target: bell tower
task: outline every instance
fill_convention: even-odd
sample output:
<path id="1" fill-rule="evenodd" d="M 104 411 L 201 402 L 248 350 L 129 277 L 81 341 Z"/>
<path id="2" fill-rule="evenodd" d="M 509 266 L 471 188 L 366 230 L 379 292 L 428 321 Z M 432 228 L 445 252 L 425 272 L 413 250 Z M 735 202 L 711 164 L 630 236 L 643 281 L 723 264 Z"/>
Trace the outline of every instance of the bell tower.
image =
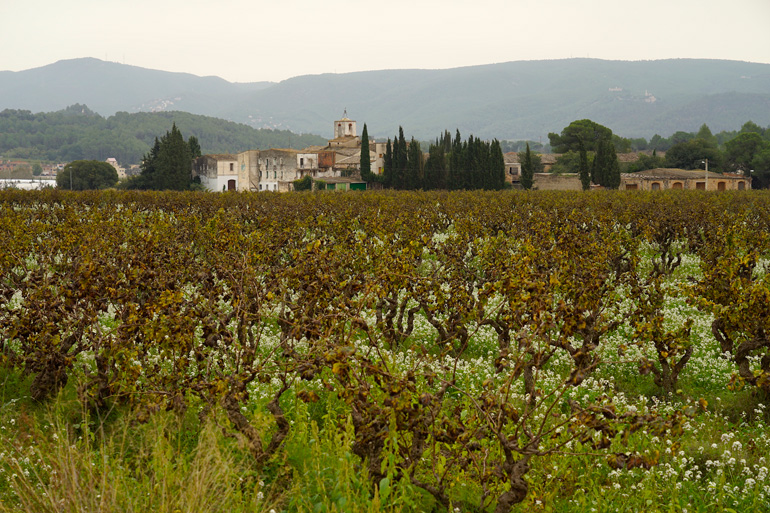
<path id="1" fill-rule="evenodd" d="M 357 135 L 356 121 L 352 120 L 348 118 L 346 109 L 345 108 L 342 119 L 334 121 L 334 139 L 349 137 L 356 137 Z"/>

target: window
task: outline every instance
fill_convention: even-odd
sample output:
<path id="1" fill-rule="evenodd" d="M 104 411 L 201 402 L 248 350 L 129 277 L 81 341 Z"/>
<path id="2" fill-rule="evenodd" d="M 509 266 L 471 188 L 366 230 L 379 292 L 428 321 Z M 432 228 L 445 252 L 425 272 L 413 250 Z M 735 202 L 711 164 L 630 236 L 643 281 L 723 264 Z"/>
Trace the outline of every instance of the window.
<path id="1" fill-rule="evenodd" d="M 638 190 L 638 184 L 626 184 L 625 190 Z"/>
<path id="2" fill-rule="evenodd" d="M 725 191 L 726 189 L 726 182 L 722 181 L 719 181 L 717 187 L 718 191 Z"/>
<path id="3" fill-rule="evenodd" d="M 229 165 L 229 169 L 231 172 L 234 171 L 234 163 L 230 163 Z"/>
<path id="4" fill-rule="evenodd" d="M 738 190 L 745 190 L 745 182 L 742 181 L 738 183 Z"/>
<path id="5" fill-rule="evenodd" d="M 704 182 L 696 182 L 696 190 L 705 190 L 706 188 L 706 183 Z"/>
<path id="6" fill-rule="evenodd" d="M 674 182 L 672 185 L 672 189 L 683 189 L 683 183 L 681 182 Z"/>
<path id="7" fill-rule="evenodd" d="M 304 168 L 304 158 L 300 158 L 300 167 L 303 168 Z"/>
<path id="8" fill-rule="evenodd" d="M 654 192 L 654 190 L 660 190 L 661 188 L 661 184 L 658 182 L 654 182 L 651 184 L 651 188 Z"/>

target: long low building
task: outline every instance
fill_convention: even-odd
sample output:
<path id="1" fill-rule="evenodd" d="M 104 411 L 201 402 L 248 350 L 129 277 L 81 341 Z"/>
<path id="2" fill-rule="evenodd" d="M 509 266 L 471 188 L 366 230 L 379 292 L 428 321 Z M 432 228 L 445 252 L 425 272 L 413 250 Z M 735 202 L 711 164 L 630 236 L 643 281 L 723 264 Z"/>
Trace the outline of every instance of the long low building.
<path id="1" fill-rule="evenodd" d="M 633 173 L 625 173 L 621 175 L 621 190 L 645 190 L 650 191 L 672 189 L 723 191 L 730 190 L 746 190 L 751 188 L 751 178 L 743 175 L 726 173 L 722 174 L 700 170 L 688 170 L 672 168 L 659 168 Z"/>

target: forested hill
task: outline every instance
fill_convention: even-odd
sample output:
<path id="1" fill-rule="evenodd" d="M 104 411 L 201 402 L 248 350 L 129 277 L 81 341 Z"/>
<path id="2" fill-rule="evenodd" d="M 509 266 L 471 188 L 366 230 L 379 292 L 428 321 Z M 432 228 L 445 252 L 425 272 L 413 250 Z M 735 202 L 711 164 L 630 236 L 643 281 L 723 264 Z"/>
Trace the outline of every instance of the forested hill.
<path id="1" fill-rule="evenodd" d="M 22 72 L 0 72 L 0 108 L 26 109 L 34 112 L 57 110 L 76 103 L 85 104 L 106 117 L 120 111 L 177 110 L 218 117 L 260 128 L 267 127 L 330 137 L 331 122 L 341 116 L 344 108 L 361 125 L 367 123 L 371 137 L 392 137 L 401 125 L 418 139 L 429 140 L 447 129 L 487 139 L 547 141 L 548 132 L 557 132 L 576 119 L 590 119 L 625 137 L 667 136 L 677 131 L 695 132 L 704 122 L 715 132 L 731 130 L 750 119 L 761 126 L 770 125 L 770 65 L 726 60 L 683 59 L 633 62 L 580 59 L 511 62 L 442 70 L 392 70 L 300 76 L 277 83 L 234 84 L 221 79 L 150 70 L 92 59 L 73 59 Z"/>
<path id="2" fill-rule="evenodd" d="M 203 153 L 235 153 L 249 149 L 286 148 L 302 148 L 312 145 L 327 143 L 325 139 L 314 135 L 298 135 L 285 130 L 255 129 L 249 126 L 220 119 L 183 112 L 130 113 L 120 112 L 106 119 L 83 105 L 73 105 L 61 111 L 35 114 L 29 111 L 6 109 L 0 113 L 0 154 L 4 158 L 19 158 L 58 161 L 70 161 L 84 159 L 104 160 L 113 156 L 123 165 L 138 164 L 144 154 L 149 151 L 156 137 L 162 136 L 176 123 L 185 138 L 197 136 Z"/>

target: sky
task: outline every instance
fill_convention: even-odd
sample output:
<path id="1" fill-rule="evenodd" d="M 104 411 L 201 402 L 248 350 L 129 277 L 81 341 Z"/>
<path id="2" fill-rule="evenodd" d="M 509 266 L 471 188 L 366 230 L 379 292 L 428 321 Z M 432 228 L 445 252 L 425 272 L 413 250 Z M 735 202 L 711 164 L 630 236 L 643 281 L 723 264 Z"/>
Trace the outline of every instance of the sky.
<path id="1" fill-rule="evenodd" d="M 0 71 L 19 71 L 43 66 L 64 59 L 90 57 L 152 69 L 220 77 L 232 82 L 280 81 L 299 75 L 390 69 L 441 69 L 513 61 L 584 57 L 628 61 L 676 58 L 705 58 L 770 63 L 770 0 L 389 0 L 385 2 L 359 0 L 0 0 Z"/>

